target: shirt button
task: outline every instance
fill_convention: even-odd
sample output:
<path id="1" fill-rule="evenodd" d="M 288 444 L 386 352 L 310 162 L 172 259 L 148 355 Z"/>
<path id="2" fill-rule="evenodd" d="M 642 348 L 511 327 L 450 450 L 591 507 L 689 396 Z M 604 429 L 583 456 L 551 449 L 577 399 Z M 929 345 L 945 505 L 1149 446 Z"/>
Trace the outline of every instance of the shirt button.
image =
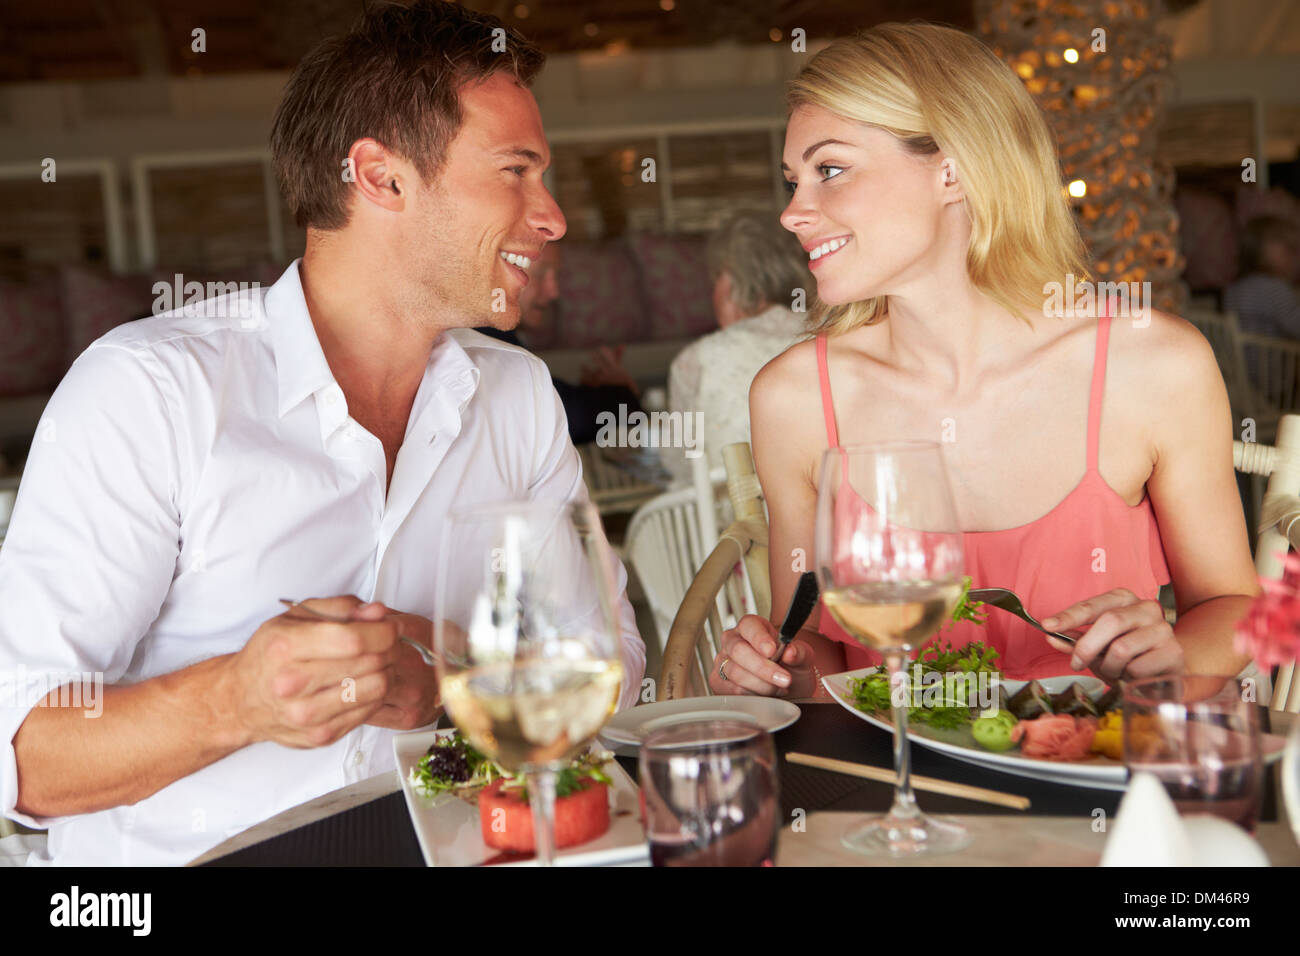
<path id="1" fill-rule="evenodd" d="M 354 765 L 360 767 L 364 762 L 365 756 L 362 750 L 359 749 L 354 751 L 352 760 Z"/>
<path id="2" fill-rule="evenodd" d="M 326 405 L 332 405 L 336 404 L 338 397 L 335 390 L 331 389 L 326 394 L 325 399 Z"/>

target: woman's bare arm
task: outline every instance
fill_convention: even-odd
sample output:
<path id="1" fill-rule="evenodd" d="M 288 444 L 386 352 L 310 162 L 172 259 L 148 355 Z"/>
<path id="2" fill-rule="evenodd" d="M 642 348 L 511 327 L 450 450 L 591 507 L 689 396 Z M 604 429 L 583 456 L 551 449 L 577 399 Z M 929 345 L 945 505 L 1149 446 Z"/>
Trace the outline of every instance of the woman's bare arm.
<path id="1" fill-rule="evenodd" d="M 1154 395 L 1156 462 L 1147 487 L 1156 515 L 1176 595 L 1179 616 L 1174 630 L 1184 650 L 1185 670 L 1195 673 L 1236 674 L 1250 660 L 1233 649 L 1232 630 L 1260 589 L 1250 553 L 1247 531 L 1233 467 L 1234 424 L 1224 383 L 1211 348 L 1199 331 L 1181 319 L 1157 314 L 1151 327 L 1161 326 L 1161 360 L 1154 367 L 1159 387 Z"/>
<path id="2" fill-rule="evenodd" d="M 764 367 L 756 377 L 750 391 L 751 439 L 757 472 L 769 512 L 769 565 L 773 622 L 779 627 L 803 571 L 815 569 L 814 534 L 817 493 L 821 457 L 827 447 L 818 383 L 813 342 L 798 345 Z M 821 605 L 817 605 L 799 637 L 811 647 L 817 667 L 824 675 L 844 670 L 845 664 L 843 646 L 817 633 Z"/>
<path id="3" fill-rule="evenodd" d="M 1145 484 L 1157 521 L 1180 612 L 1172 629 L 1155 599 L 1141 599 L 1123 587 L 1081 601 L 1043 621 L 1047 628 L 1085 631 L 1073 647 L 1048 639 L 1057 648 L 1073 654 L 1072 667 L 1086 667 L 1107 680 L 1180 672 L 1236 675 L 1249 661 L 1233 648 L 1233 628 L 1259 590 L 1249 551 L 1241 505 L 1233 475 L 1231 413 L 1223 382 L 1210 347 L 1192 326 L 1178 318 L 1156 313 L 1147 327 L 1117 328 L 1128 339 L 1118 346 L 1117 390 L 1128 410 L 1136 410 L 1144 424 L 1145 442 L 1154 463 Z"/>

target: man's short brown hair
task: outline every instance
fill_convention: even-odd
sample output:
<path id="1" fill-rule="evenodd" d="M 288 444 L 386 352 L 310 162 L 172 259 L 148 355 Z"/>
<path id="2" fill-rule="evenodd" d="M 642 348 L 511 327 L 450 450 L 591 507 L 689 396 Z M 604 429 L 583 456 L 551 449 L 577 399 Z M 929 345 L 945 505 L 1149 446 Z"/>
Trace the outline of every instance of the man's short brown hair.
<path id="1" fill-rule="evenodd" d="M 366 11 L 347 34 L 325 40 L 300 62 L 290 79 L 272 124 L 271 151 L 282 193 L 298 225 L 327 230 L 343 228 L 348 222 L 349 184 L 344 178 L 344 162 L 354 141 L 371 136 L 411 164 L 427 182 L 436 175 L 463 120 L 458 91 L 464 83 L 486 79 L 498 71 L 510 72 L 521 85 L 528 87 L 544 63 L 545 55 L 514 29 L 505 27 L 497 18 L 438 0 L 417 0 L 412 5 L 383 4 Z"/>

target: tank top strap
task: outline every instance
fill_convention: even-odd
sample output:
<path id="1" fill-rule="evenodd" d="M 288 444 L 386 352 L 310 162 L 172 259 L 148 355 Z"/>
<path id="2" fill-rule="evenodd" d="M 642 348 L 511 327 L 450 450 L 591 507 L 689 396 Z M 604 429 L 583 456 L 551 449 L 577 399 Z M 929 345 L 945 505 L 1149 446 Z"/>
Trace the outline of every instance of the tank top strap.
<path id="1" fill-rule="evenodd" d="M 1087 451 L 1087 472 L 1092 473 L 1098 470 L 1100 429 L 1110 324 L 1111 320 L 1107 302 L 1101 302 L 1097 329 L 1095 358 L 1091 383 L 1088 422 Z"/>
<path id="2" fill-rule="evenodd" d="M 823 333 L 817 337 L 816 344 L 818 368 L 823 410 L 828 439 L 828 447 L 837 448 L 839 444 L 829 380 L 827 354 L 827 336 Z"/>

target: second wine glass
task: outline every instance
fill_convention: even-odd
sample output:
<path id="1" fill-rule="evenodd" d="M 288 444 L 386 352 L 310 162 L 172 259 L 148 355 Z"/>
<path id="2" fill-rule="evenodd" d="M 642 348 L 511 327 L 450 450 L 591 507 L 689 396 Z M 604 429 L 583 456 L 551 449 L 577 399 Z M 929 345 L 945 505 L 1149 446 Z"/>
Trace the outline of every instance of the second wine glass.
<path id="1" fill-rule="evenodd" d="M 817 571 L 826 610 L 851 637 L 882 655 L 890 677 L 897 782 L 891 810 L 852 828 L 843 838 L 844 846 L 861 853 L 906 856 L 956 851 L 970 843 L 969 833 L 957 823 L 921 814 L 910 784 L 910 751 L 907 736 L 909 697 L 906 666 L 911 652 L 923 646 L 947 620 L 960 596 L 965 568 L 963 540 L 940 444 L 920 441 L 834 448 L 824 454 L 817 503 L 815 547 Z"/>
<path id="2" fill-rule="evenodd" d="M 436 645 L 441 696 L 451 718 L 474 746 L 510 771 L 526 774 L 537 862 L 547 866 L 554 861 L 554 806 L 557 773 L 593 739 L 616 707 L 623 675 L 613 558 L 594 508 L 587 503 L 509 502 L 453 513 L 443 539 L 437 605 Z M 449 587 L 467 561 L 481 564 L 478 587 L 464 591 Z"/>

